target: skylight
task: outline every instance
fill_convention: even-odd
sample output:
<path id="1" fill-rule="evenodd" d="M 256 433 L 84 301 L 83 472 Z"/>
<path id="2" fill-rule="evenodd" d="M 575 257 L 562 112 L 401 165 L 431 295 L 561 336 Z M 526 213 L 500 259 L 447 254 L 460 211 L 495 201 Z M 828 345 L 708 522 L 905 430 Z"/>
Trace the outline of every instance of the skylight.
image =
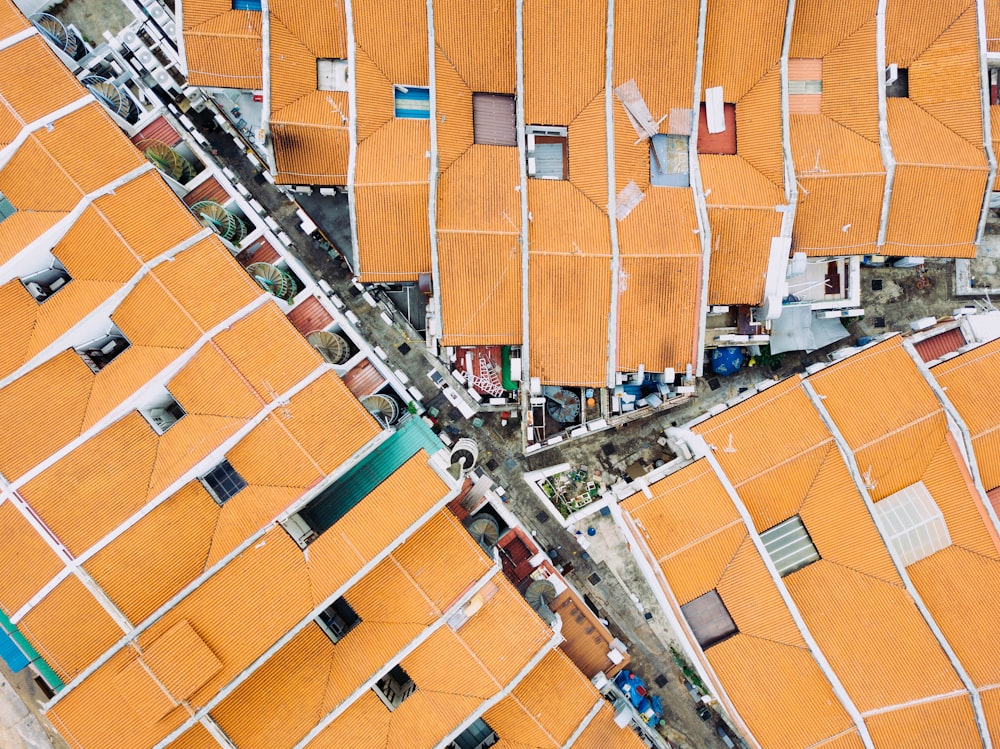
<path id="1" fill-rule="evenodd" d="M 702 649 L 706 649 L 738 633 L 738 628 L 716 590 L 712 590 L 681 606 L 681 610 L 695 637 Z"/>
<path id="2" fill-rule="evenodd" d="M 943 516 L 923 482 L 919 481 L 874 504 L 875 515 L 887 543 L 906 567 L 950 545 L 951 541 L 949 532 Z"/>
<path id="3" fill-rule="evenodd" d="M 779 574 L 783 577 L 821 559 L 799 516 L 796 515 L 761 533 L 761 538 L 767 551 Z"/>

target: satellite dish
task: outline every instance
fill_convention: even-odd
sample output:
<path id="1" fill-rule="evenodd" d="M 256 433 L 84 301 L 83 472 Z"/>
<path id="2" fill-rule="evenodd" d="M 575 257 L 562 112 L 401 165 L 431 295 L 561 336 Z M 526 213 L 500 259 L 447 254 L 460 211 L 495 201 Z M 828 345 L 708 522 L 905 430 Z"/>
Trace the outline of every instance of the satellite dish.
<path id="1" fill-rule="evenodd" d="M 472 516 L 466 524 L 466 529 L 475 540 L 489 553 L 499 540 L 499 525 L 496 519 L 487 513 L 480 513 Z"/>
<path id="2" fill-rule="evenodd" d="M 307 340 L 321 355 L 326 362 L 333 364 L 342 364 L 350 358 L 350 349 L 346 341 L 339 335 L 330 331 L 320 330 L 309 333 Z"/>
<path id="3" fill-rule="evenodd" d="M 550 623 L 556 618 L 549 606 L 556 597 L 556 590 L 553 584 L 547 579 L 539 579 L 530 584 L 524 594 L 525 598 L 531 607 L 548 623 Z"/>

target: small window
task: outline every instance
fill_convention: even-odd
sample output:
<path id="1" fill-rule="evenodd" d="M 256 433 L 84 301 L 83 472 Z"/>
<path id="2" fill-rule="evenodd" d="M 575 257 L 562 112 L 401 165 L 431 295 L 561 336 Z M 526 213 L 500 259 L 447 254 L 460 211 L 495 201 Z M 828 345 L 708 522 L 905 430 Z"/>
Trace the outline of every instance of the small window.
<path id="1" fill-rule="evenodd" d="M 738 629 L 717 591 L 712 590 L 682 606 L 681 610 L 698 643 L 703 650 L 719 643 L 738 633 Z"/>
<path id="2" fill-rule="evenodd" d="M 168 391 L 165 396 L 149 407 L 140 411 L 153 428 L 156 433 L 161 435 L 180 420 L 187 413 Z"/>
<path id="3" fill-rule="evenodd" d="M 788 78 L 789 110 L 791 114 L 815 114 L 821 112 L 822 89 L 822 68 L 823 62 L 821 58 L 790 58 L 788 62 Z"/>
<path id="4" fill-rule="evenodd" d="M 654 186 L 677 187 L 689 187 L 688 137 L 680 135 L 656 134 L 650 138 L 650 183 Z"/>
<path id="5" fill-rule="evenodd" d="M 375 684 L 373 690 L 391 712 L 416 691 L 416 685 L 400 665 L 396 665 Z"/>
<path id="6" fill-rule="evenodd" d="M 430 109 L 429 98 L 429 88 L 422 87 L 395 85 L 394 90 L 394 108 L 396 118 L 429 120 Z"/>
<path id="7" fill-rule="evenodd" d="M 989 76 L 989 103 L 991 106 L 1000 104 L 1000 68 L 989 68 L 988 72 Z"/>
<path id="8" fill-rule="evenodd" d="M 819 555 L 800 517 L 796 515 L 761 533 L 761 539 L 779 574 L 784 577 L 820 559 Z"/>
<path id="9" fill-rule="evenodd" d="M 93 341 L 76 350 L 83 360 L 94 373 L 98 373 L 107 366 L 131 345 L 125 336 L 114 327 L 107 335 Z"/>
<path id="10" fill-rule="evenodd" d="M 874 507 L 875 515 L 887 543 L 906 567 L 952 544 L 950 535 L 942 513 L 921 480 L 877 502 Z"/>
<path id="11" fill-rule="evenodd" d="M 886 73 L 886 96 L 890 98 L 908 98 L 908 69 L 899 67 L 895 63 L 888 66 Z"/>
<path id="12" fill-rule="evenodd" d="M 334 644 L 344 637 L 348 632 L 362 622 L 358 615 L 342 596 L 320 613 L 316 620 L 318 625 L 331 640 Z"/>
<path id="13" fill-rule="evenodd" d="M 700 105 L 698 139 L 697 149 L 699 154 L 715 154 L 728 155 L 737 154 L 736 105 L 732 103 L 723 103 L 723 119 L 725 127 L 721 132 L 709 133 L 706 103 Z"/>
<path id="14" fill-rule="evenodd" d="M 473 93 L 473 117 L 474 143 L 479 144 L 506 146 L 517 146 L 516 127 L 515 98 L 509 95 L 486 93 Z"/>
<path id="15" fill-rule="evenodd" d="M 317 62 L 317 89 L 321 91 L 348 91 L 348 61 L 341 59 L 333 59 L 319 58 Z"/>
<path id="16" fill-rule="evenodd" d="M 260 12 L 262 9 L 262 5 L 261 0 L 232 0 L 232 9 L 236 10 L 255 11 Z"/>
<path id="17" fill-rule="evenodd" d="M 200 478 L 201 483 L 212 496 L 219 505 L 223 504 L 247 486 L 247 482 L 243 478 L 231 465 L 228 460 L 224 460 L 207 474 Z"/>
<path id="18" fill-rule="evenodd" d="M 1 191 L 0 193 L 0 222 L 1 222 L 16 212 L 16 208 L 11 203 L 4 195 Z"/>
<path id="19" fill-rule="evenodd" d="M 38 303 L 42 303 L 70 282 L 72 278 L 68 272 L 56 260 L 50 268 L 21 278 L 21 282 L 29 293 Z"/>
<path id="20" fill-rule="evenodd" d="M 485 749 L 495 744 L 498 740 L 498 736 L 485 720 L 478 718 L 450 744 L 448 745 L 448 749 Z"/>
<path id="21" fill-rule="evenodd" d="M 563 127 L 528 126 L 526 130 L 527 140 L 527 176 L 539 179 L 568 180 L 568 129 Z"/>

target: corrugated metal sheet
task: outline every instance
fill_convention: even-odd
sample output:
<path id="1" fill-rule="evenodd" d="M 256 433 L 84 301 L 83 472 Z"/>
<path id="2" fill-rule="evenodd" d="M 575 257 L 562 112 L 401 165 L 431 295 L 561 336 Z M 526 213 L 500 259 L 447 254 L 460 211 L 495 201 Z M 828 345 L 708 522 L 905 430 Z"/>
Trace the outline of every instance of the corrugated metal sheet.
<path id="1" fill-rule="evenodd" d="M 640 749 L 643 745 L 642 740 L 633 732 L 620 729 L 614 721 L 615 714 L 610 705 L 604 705 L 572 745 L 576 749 L 586 749 L 590 747 L 603 747 L 607 749 Z"/>
<path id="2" fill-rule="evenodd" d="M 434 0 L 435 41 L 472 91 L 511 94 L 515 93 L 515 0 Z"/>
<path id="3" fill-rule="evenodd" d="M 11 501 L 0 504 L 0 564 L 5 571 L 0 580 L 0 606 L 4 611 L 12 613 L 18 610 L 63 568 L 63 564 L 47 543 L 32 527 Z"/>
<path id="4" fill-rule="evenodd" d="M 981 741 L 972 708 L 971 699 L 967 696 L 956 696 L 867 717 L 866 723 L 873 740 L 880 746 L 901 749 L 917 746 L 923 741 L 942 747 L 970 747 L 980 745 Z"/>
<path id="5" fill-rule="evenodd" d="M 1000 731 L 1000 689 L 992 688 L 980 692 L 982 706 L 989 732 L 993 736 L 997 735 L 997 731 Z"/>
<path id="6" fill-rule="evenodd" d="M 761 473 L 744 483 L 737 485 L 740 496 L 750 512 L 757 531 L 762 532 L 795 515 L 799 512 L 812 486 L 830 454 L 832 446 L 829 442 L 825 442 L 783 462 L 765 459 L 760 460 Z M 746 444 L 742 438 L 738 444 Z M 741 430 L 740 437 L 746 433 Z"/>
<path id="7" fill-rule="evenodd" d="M 599 208 L 606 213 L 609 202 L 608 183 L 606 118 L 605 113 L 605 93 L 602 89 L 569 125 L 568 131 L 569 153 L 569 180 Z"/>
<path id="8" fill-rule="evenodd" d="M 36 239 L 60 220 L 64 218 L 67 212 L 59 211 L 46 211 L 34 212 L 18 211 L 0 223 L 0 262 L 5 262 L 11 258 L 18 252 Z M 3 182 L 3 174 L 0 172 L 0 183 Z M 0 189 L 4 189 L 1 184 Z"/>
<path id="9" fill-rule="evenodd" d="M 950 26 L 961 13 L 970 7 L 970 0 L 943 0 L 929 7 L 920 0 L 895 0 L 886 10 L 886 64 L 896 63 L 900 67 L 907 68 Z"/>
<path id="10" fill-rule="evenodd" d="M 75 554 L 81 553 L 145 504 L 156 447 L 156 436 L 143 417 L 133 412 L 70 453 L 23 486 L 20 493 L 63 543 Z M 66 486 L 73 486 L 74 502 L 64 502 Z M 122 444 L 130 446 L 127 452 L 121 451 Z"/>
<path id="11" fill-rule="evenodd" d="M 281 184 L 293 184 L 342 185 L 347 183 L 347 162 L 349 147 L 349 132 L 344 128 L 320 128 L 308 125 L 298 125 L 272 121 L 272 130 L 277 170 L 276 181 Z"/>
<path id="12" fill-rule="evenodd" d="M 6 335 L 0 338 L 0 371 L 5 377 L 26 362 L 26 353 L 32 338 L 33 330 L 39 309 L 38 305 L 18 280 L 13 280 L 0 286 L 0 305 L 5 311 Z"/>
<path id="13" fill-rule="evenodd" d="M 281 113 L 284 109 L 305 96 L 316 91 L 317 83 L 316 57 L 302 41 L 273 13 L 270 20 L 270 35 L 269 39 L 271 60 L 270 77 L 272 94 L 271 105 L 272 117 Z"/>
<path id="14" fill-rule="evenodd" d="M 312 332 L 326 328 L 333 322 L 333 318 L 316 297 L 310 296 L 288 313 L 287 317 L 302 335 L 307 335 Z"/>
<path id="15" fill-rule="evenodd" d="M 706 654 L 732 702 L 755 739 L 763 746 L 806 747 L 848 731 L 854 726 L 817 664 L 805 648 L 795 647 L 760 638 L 739 634 L 709 649 Z M 768 678 L 760 678 L 765 672 Z"/>
<path id="16" fill-rule="evenodd" d="M 702 262 L 700 256 L 671 257 L 642 257 L 628 256 L 621 259 L 621 277 L 619 287 L 617 366 L 618 370 L 635 371 L 641 364 L 649 371 L 660 371 L 669 366 L 682 372 L 688 364 L 695 366 L 698 358 L 697 346 L 700 317 Z"/>
<path id="17" fill-rule="evenodd" d="M 713 3 L 708 9 L 705 33 L 703 89 L 722 85 L 725 102 L 735 102 L 742 98 L 780 59 L 788 4 L 780 0 L 769 0 L 759 3 L 747 3 L 740 0 L 723 0 Z"/>
<path id="18" fill-rule="evenodd" d="M 416 281 L 420 273 L 428 273 L 431 269 L 429 229 L 427 218 L 429 199 L 429 184 L 425 183 L 393 185 L 373 185 L 356 188 L 355 195 L 360 275 L 363 282 L 393 282 Z M 386 216 L 397 217 L 392 221 L 385 221 Z"/>
<path id="19" fill-rule="evenodd" d="M 857 461 L 866 481 L 871 480 L 869 492 L 874 502 L 887 497 L 920 479 L 927 464 L 944 438 L 946 423 L 943 412 L 918 422 L 875 441 L 869 446 L 855 451 Z"/>
<path id="20" fill-rule="evenodd" d="M 476 145 L 468 149 L 440 178 L 438 189 L 438 226 L 439 236 L 448 231 L 494 233 L 518 237 L 520 233 L 521 216 L 518 155 L 517 150 L 494 146 Z"/>
<path id="21" fill-rule="evenodd" d="M 719 529 L 739 520 L 740 516 L 728 495 L 707 461 L 699 461 L 650 485 L 651 499 L 640 492 L 626 500 L 621 506 L 639 525 L 654 557 L 660 559 L 699 541 Z M 690 496 L 698 496 L 698 512 L 685 511 Z"/>
<path id="22" fill-rule="evenodd" d="M 119 327 L 134 347 L 152 347 L 185 349 L 191 346 L 198 340 L 200 333 L 198 328 L 154 275 L 148 273 L 126 297 L 111 316 L 112 321 Z"/>
<path id="23" fill-rule="evenodd" d="M 966 344 L 966 340 L 960 328 L 956 327 L 920 341 L 913 345 L 924 362 L 928 362 L 939 359 L 945 355 L 956 351 Z"/>
<path id="24" fill-rule="evenodd" d="M 517 344 L 522 341 L 521 276 L 521 257 L 519 236 L 509 234 L 471 234 L 451 232 L 439 234 L 438 249 L 441 272 L 442 344 L 449 345 Z"/>
<path id="25" fill-rule="evenodd" d="M 827 115 L 791 115 L 790 120 L 790 132 L 793 158 L 798 179 L 812 178 L 812 184 L 817 184 L 824 180 L 831 180 L 840 175 L 883 176 L 884 172 L 878 144 L 867 139 Z M 851 206 L 857 212 L 866 211 L 868 202 L 881 203 L 880 199 L 872 198 L 867 192 L 853 201 L 857 206 Z M 834 182 L 845 192 L 849 189 L 847 182 Z M 806 202 L 812 192 L 806 195 L 800 194 L 801 201 Z M 796 213 L 796 228 L 800 221 Z M 841 202 L 848 203 L 843 197 Z"/>
<path id="26" fill-rule="evenodd" d="M 909 566 L 907 571 L 918 592 L 975 685 L 989 685 L 997 683 L 1000 673 L 1000 662 L 997 658 L 1000 626 L 995 615 L 994 596 L 1000 595 L 1000 567 L 995 559 L 986 558 L 972 551 L 953 545 Z"/>
<path id="27" fill-rule="evenodd" d="M 263 401 L 233 367 L 216 345 L 210 344 L 201 348 L 184 367 L 166 386 L 181 406 L 189 413 L 215 414 L 247 419 L 261 408 Z"/>
<path id="28" fill-rule="evenodd" d="M 122 631 L 79 579 L 76 575 L 70 575 L 25 615 L 18 624 L 18 628 L 64 681 L 69 681 L 122 636 Z"/>
<path id="29" fill-rule="evenodd" d="M 226 0 L 186 0 L 183 5 L 184 29 L 193 28 L 206 22 L 217 16 L 232 10 L 232 4 Z"/>
<path id="30" fill-rule="evenodd" d="M 617 86 L 631 79 L 635 80 L 649 109 L 657 120 L 667 114 L 673 108 L 690 108 L 693 98 L 695 60 L 696 60 L 699 3 L 688 0 L 668 5 L 637 0 L 617 0 L 614 9 L 613 83 Z"/>
<path id="31" fill-rule="evenodd" d="M 603 88 L 605 76 L 605 33 L 607 18 L 607 5 L 605 0 L 582 2 L 578 0 L 526 0 L 523 11 L 524 21 L 525 117 L 528 124 L 568 126 Z M 574 85 L 557 85 L 558 81 L 572 81 Z"/>
<path id="32" fill-rule="evenodd" d="M 143 261 L 152 259 L 201 230 L 199 222 L 176 198 L 156 171 L 144 174 L 115 189 L 114 193 L 101 196 L 92 203 L 110 223 L 136 255 Z M 156 227 L 156 231 L 151 231 L 149 227 Z"/>
<path id="33" fill-rule="evenodd" d="M 184 49 L 190 84 L 199 86 L 248 89 L 259 89 L 263 87 L 262 76 L 262 21 L 260 12 L 240 10 L 232 10 L 232 4 L 226 4 L 226 11 L 195 26 L 188 22 L 189 3 L 184 4 Z"/>

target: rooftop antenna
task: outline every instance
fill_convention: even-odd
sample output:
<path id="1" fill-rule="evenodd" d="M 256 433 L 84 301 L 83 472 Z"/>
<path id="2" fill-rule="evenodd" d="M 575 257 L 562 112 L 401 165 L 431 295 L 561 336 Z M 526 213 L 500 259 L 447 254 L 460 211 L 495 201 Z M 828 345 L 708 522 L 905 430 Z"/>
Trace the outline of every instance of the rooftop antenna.
<path id="1" fill-rule="evenodd" d="M 863 479 L 865 488 L 870 491 L 874 489 L 877 485 L 877 481 L 872 479 L 872 467 L 870 464 L 866 472 L 861 475 Z"/>
<path id="2" fill-rule="evenodd" d="M 733 444 L 733 434 L 729 432 L 729 437 L 727 445 L 722 449 L 723 452 L 728 453 L 736 453 L 737 451 Z"/>

